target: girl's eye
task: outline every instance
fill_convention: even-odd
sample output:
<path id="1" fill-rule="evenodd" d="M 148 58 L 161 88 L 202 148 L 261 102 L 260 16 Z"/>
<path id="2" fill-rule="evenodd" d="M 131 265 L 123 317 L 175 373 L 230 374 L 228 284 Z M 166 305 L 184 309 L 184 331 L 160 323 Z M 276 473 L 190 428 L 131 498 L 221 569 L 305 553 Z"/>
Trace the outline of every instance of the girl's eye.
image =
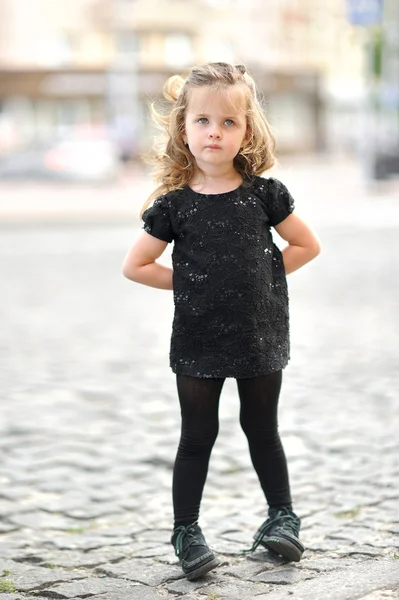
<path id="1" fill-rule="evenodd" d="M 226 125 L 229 126 L 234 125 L 234 121 L 230 119 L 227 119 L 225 122 Z"/>
<path id="2" fill-rule="evenodd" d="M 203 124 L 207 123 L 208 121 L 208 119 L 204 117 L 203 118 L 199 118 L 198 121 L 198 123 Z"/>

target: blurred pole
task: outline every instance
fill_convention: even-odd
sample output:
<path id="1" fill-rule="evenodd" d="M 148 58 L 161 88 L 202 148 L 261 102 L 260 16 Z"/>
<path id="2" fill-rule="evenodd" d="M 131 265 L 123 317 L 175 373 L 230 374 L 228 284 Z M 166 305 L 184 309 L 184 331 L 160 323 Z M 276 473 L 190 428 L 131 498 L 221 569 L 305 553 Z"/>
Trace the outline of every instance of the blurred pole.
<path id="1" fill-rule="evenodd" d="M 384 135 L 383 142 L 388 152 L 397 153 L 399 157 L 399 43 L 399 0 L 385 0 L 383 18 L 383 36 L 382 61 L 380 91 L 380 100 L 384 113 Z"/>
<path id="2" fill-rule="evenodd" d="M 138 53 L 134 51 L 125 54 L 121 52 L 115 52 L 113 61 L 108 71 L 107 78 L 107 95 L 108 119 L 112 134 L 120 149 L 120 157 L 122 161 L 126 161 L 135 156 L 139 150 L 141 134 L 142 113 L 139 94 Z M 124 33 L 115 28 L 113 34 L 116 48 L 118 45 L 117 36 Z M 133 39 L 134 33 L 128 32 Z"/>
<path id="3" fill-rule="evenodd" d="M 370 166 L 371 179 L 380 180 L 386 179 L 395 174 L 399 174 L 399 0 L 384 0 L 381 28 L 380 53 L 380 63 L 375 86 L 371 98 L 373 107 L 372 122 L 374 129 L 374 139 L 372 159 Z M 376 40 L 374 40 L 372 59 L 376 60 Z"/>
<path id="4" fill-rule="evenodd" d="M 367 57 L 366 68 L 367 72 L 366 87 L 365 120 L 363 132 L 367 132 L 367 135 L 362 134 L 361 149 L 361 158 L 364 166 L 365 176 L 368 180 L 376 178 L 376 165 L 380 144 L 380 116 L 379 89 L 379 80 L 380 76 L 378 63 L 376 46 L 378 33 L 372 26 L 367 29 L 366 42 L 366 47 Z M 382 39 L 382 29 L 380 29 L 380 39 Z"/>
<path id="5" fill-rule="evenodd" d="M 364 106 L 364 125 L 360 145 L 361 160 L 365 171 L 365 177 L 370 180 L 378 178 L 379 167 L 378 167 L 381 143 L 381 106 L 380 97 L 381 65 L 382 57 L 381 50 L 384 38 L 383 21 L 384 6 L 388 0 L 347 0 L 348 19 L 353 26 L 363 28 L 365 32 L 366 58 L 366 98 Z"/>

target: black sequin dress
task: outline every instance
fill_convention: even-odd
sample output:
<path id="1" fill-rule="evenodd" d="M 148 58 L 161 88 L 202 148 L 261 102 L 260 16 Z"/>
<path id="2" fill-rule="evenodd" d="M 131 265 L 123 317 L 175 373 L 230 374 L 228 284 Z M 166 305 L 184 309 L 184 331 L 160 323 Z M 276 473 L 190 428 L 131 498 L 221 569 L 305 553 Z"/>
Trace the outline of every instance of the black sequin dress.
<path id="1" fill-rule="evenodd" d="M 208 378 L 247 378 L 265 374 L 285 368 L 289 359 L 289 321 L 287 284 L 281 252 L 273 242 L 271 228 L 285 219 L 294 210 L 294 202 L 287 188 L 279 181 L 273 178 L 254 177 L 233 191 L 217 194 L 203 194 L 195 192 L 187 186 L 159 197 L 143 215 L 144 230 L 159 239 L 174 243 L 172 258 L 173 264 L 173 287 L 175 309 L 170 350 L 170 366 L 175 373 Z"/>

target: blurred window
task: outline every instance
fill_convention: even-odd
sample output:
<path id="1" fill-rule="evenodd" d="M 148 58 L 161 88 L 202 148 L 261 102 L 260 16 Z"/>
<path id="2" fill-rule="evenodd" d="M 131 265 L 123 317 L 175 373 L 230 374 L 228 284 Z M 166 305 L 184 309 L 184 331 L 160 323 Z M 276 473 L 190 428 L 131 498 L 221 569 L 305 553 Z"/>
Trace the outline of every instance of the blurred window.
<path id="1" fill-rule="evenodd" d="M 173 34 L 165 36 L 165 63 L 170 66 L 184 66 L 193 63 L 193 47 L 192 40 L 188 35 L 182 34 Z"/>
<path id="2" fill-rule="evenodd" d="M 236 55 L 236 51 L 234 45 L 225 40 L 210 39 L 207 45 L 207 56 L 211 62 L 213 57 L 217 56 L 219 61 L 234 63 Z"/>
<path id="3" fill-rule="evenodd" d="M 108 40 L 104 34 L 97 32 L 88 32 L 76 37 L 76 46 L 79 51 L 77 55 L 83 62 L 102 65 L 106 59 L 108 52 Z"/>
<path id="4" fill-rule="evenodd" d="M 43 66 L 59 66 L 70 63 L 73 60 L 75 52 L 74 43 L 76 41 L 71 34 L 61 31 L 45 37 L 38 43 L 36 50 L 36 60 Z"/>
<path id="5" fill-rule="evenodd" d="M 69 126 L 90 121 L 90 108 L 86 99 L 61 99 L 56 104 L 56 120 L 58 126 Z"/>
<path id="6" fill-rule="evenodd" d="M 116 50 L 118 55 L 123 56 L 133 56 L 137 54 L 139 50 L 139 40 L 138 36 L 135 32 L 127 31 L 117 32 L 116 39 Z"/>
<path id="7" fill-rule="evenodd" d="M 43 98 L 35 100 L 35 110 L 36 132 L 37 139 L 46 139 L 50 138 L 53 133 L 54 129 L 55 114 L 56 106 L 56 101 L 48 99 L 41 99 Z"/>
<path id="8" fill-rule="evenodd" d="M 248 6 L 249 3 L 245 0 L 206 0 L 208 4 L 209 4 L 216 7 L 235 7 L 239 6 L 244 7 Z"/>

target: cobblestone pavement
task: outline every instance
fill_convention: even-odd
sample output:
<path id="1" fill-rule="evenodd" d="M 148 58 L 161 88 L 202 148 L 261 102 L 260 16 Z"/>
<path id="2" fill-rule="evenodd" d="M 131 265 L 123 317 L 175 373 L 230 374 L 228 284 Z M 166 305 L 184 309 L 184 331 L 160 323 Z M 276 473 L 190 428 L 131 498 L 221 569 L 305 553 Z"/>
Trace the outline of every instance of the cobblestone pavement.
<path id="1" fill-rule="evenodd" d="M 300 162 L 281 176 L 297 197 L 298 213 L 310 218 L 322 239 L 323 251 L 318 260 L 289 277 L 292 321 L 292 360 L 285 373 L 280 412 L 280 429 L 288 458 L 296 511 L 303 517 L 302 539 L 307 549 L 300 564 L 287 564 L 262 550 L 243 555 L 266 512 L 260 488 L 250 463 L 246 441 L 238 423 L 238 399 L 234 380 L 227 380 L 221 401 L 221 431 L 213 453 L 200 521 L 208 540 L 221 557 L 221 565 L 201 580 L 189 583 L 183 577 L 170 545 L 172 468 L 179 435 L 179 416 L 174 379 L 167 362 L 172 308 L 172 294 L 135 285 L 122 278 L 119 265 L 139 228 L 139 221 L 108 225 L 93 217 L 93 224 L 63 225 L 61 220 L 45 226 L 3 225 L 0 238 L 1 295 L 0 300 L 1 405 L 0 414 L 0 593 L 3 600 L 92 598 L 96 600 L 250 600 L 295 600 L 393 599 L 399 596 L 398 435 L 398 265 L 399 197 L 393 192 L 366 193 L 354 167 Z M 1 192 L 11 203 L 15 188 Z"/>

